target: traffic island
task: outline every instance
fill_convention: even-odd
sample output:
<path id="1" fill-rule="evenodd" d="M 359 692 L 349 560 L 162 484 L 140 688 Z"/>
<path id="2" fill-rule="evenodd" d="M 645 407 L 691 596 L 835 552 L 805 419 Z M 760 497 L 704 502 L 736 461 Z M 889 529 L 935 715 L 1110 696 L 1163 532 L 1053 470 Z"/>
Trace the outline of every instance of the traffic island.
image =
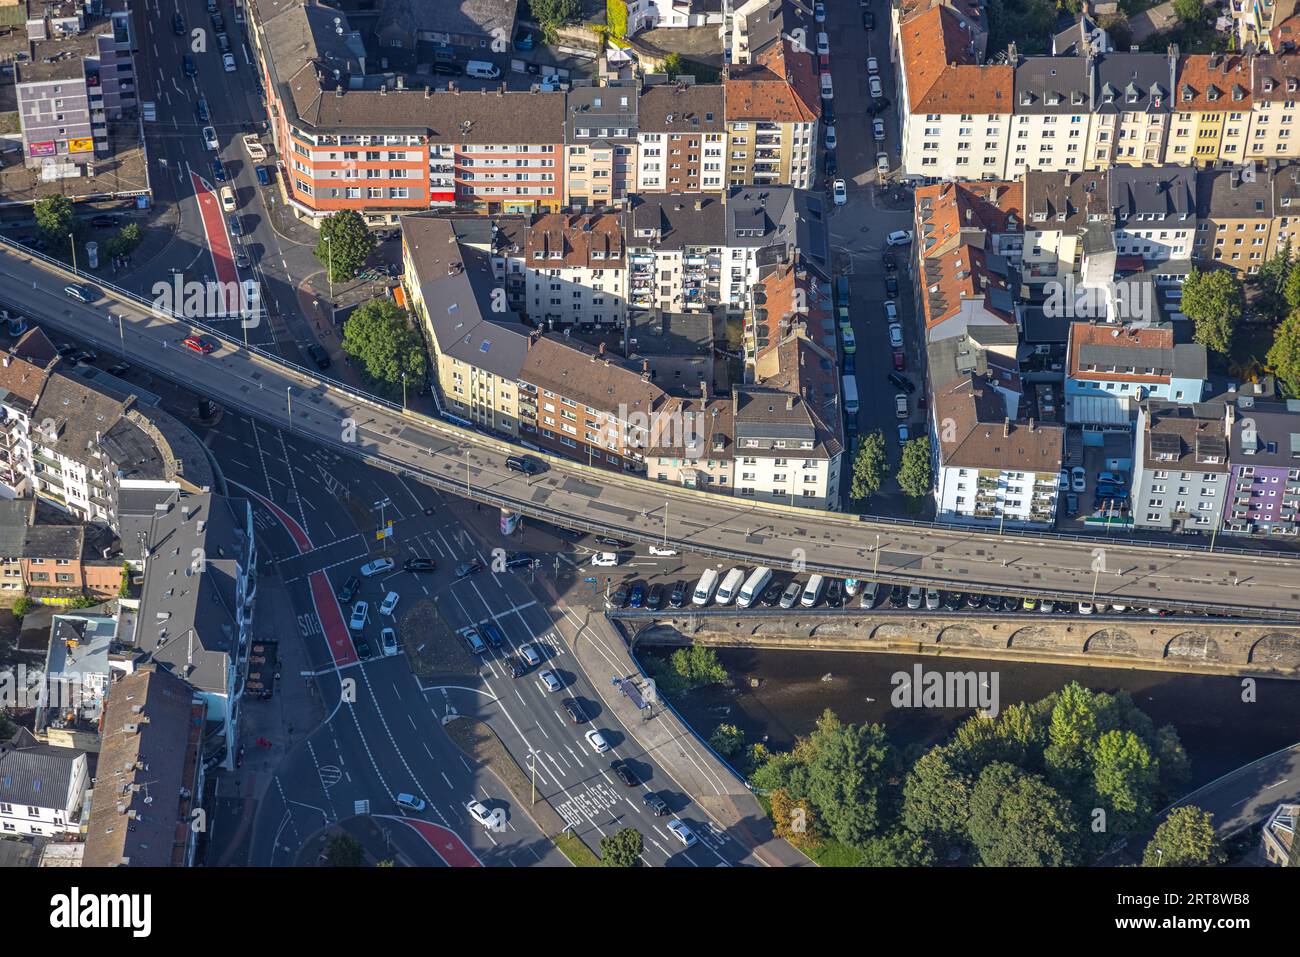
<path id="1" fill-rule="evenodd" d="M 399 621 L 398 632 L 412 669 L 422 683 L 433 680 L 435 676 L 458 675 L 478 675 L 480 660 L 469 652 L 463 640 L 443 619 L 434 600 L 423 598 L 412 604 Z"/>

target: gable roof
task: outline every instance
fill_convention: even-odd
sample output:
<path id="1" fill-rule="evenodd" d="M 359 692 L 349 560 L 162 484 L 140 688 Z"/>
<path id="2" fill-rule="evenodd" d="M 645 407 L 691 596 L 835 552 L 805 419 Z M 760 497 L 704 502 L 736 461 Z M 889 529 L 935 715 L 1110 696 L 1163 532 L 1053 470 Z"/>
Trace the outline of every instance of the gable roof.
<path id="1" fill-rule="evenodd" d="M 934 6 L 902 22 L 899 28 L 903 68 L 909 101 L 907 106 L 911 113 L 971 113 L 994 114 L 1013 112 L 1014 68 L 1009 65 L 979 65 L 977 35 L 974 24 L 947 6 Z"/>
<path id="2" fill-rule="evenodd" d="M 68 810 L 69 790 L 73 782 L 78 759 L 84 760 L 84 753 L 74 749 L 42 745 L 25 729 L 20 728 L 9 741 L 0 742 L 0 802 L 25 808 L 31 806 L 40 808 Z"/>
<path id="3" fill-rule="evenodd" d="M 1015 469 L 1042 473 L 1059 471 L 1064 449 L 1064 427 L 1049 423 L 1008 421 L 1006 400 L 986 376 L 973 374 L 958 378 L 949 388 L 934 391 L 934 414 L 941 421 L 950 419 L 953 427 L 942 430 L 939 436 L 939 459 L 943 466 L 998 470 Z"/>
<path id="4" fill-rule="evenodd" d="M 1252 78 L 1249 60 L 1240 54 L 1210 54 L 1206 55 L 1184 55 L 1179 58 L 1175 99 L 1177 111 L 1250 111 L 1252 103 Z"/>
<path id="5" fill-rule="evenodd" d="M 985 234 L 1020 234 L 1024 229 L 1023 188 L 1021 181 L 984 181 L 980 182 L 944 182 L 918 188 L 915 193 L 919 218 L 921 222 L 920 239 L 923 255 L 930 256 L 944 251 L 964 234 L 972 236 L 974 241 Z"/>

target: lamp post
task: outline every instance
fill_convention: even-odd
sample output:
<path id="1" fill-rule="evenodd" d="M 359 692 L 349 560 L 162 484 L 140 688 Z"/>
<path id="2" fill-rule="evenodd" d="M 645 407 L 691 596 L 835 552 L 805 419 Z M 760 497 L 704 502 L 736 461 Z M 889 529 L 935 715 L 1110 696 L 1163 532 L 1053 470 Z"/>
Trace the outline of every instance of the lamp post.
<path id="1" fill-rule="evenodd" d="M 333 308 L 332 268 L 332 246 L 331 237 L 327 236 L 321 237 L 327 246 L 327 278 L 329 286 L 329 295 L 331 312 Z"/>
<path id="2" fill-rule="evenodd" d="M 407 412 L 407 400 L 406 383 L 407 377 L 405 371 L 401 372 L 402 379 L 403 401 L 403 412 Z"/>
<path id="3" fill-rule="evenodd" d="M 68 236 L 70 245 L 72 264 L 72 270 L 76 275 L 77 271 L 76 254 L 74 234 L 69 231 Z"/>
<path id="4" fill-rule="evenodd" d="M 291 392 L 291 385 L 286 385 L 286 391 L 287 413 L 289 430 L 292 432 L 292 415 Z"/>
<path id="5" fill-rule="evenodd" d="M 876 539 L 876 546 L 874 554 L 873 575 L 873 579 L 877 577 L 880 549 L 880 540 L 881 536 L 877 532 Z"/>
<path id="6" fill-rule="evenodd" d="M 466 496 L 468 499 L 471 495 L 470 488 L 470 450 L 468 446 L 466 449 Z"/>
<path id="7" fill-rule="evenodd" d="M 123 322 L 124 318 L 123 313 L 118 315 L 119 332 L 121 344 L 121 351 L 124 361 L 126 357 Z"/>

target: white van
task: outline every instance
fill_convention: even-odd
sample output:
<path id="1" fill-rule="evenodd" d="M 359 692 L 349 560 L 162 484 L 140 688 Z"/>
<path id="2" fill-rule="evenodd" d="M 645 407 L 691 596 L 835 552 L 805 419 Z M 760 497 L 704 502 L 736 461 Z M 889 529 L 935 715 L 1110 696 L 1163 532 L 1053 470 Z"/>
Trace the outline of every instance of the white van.
<path id="1" fill-rule="evenodd" d="M 499 67 L 487 61 L 471 60 L 465 64 L 466 75 L 473 77 L 491 79 L 496 79 L 500 77 L 501 73 Z"/>
<path id="2" fill-rule="evenodd" d="M 825 577 L 819 574 L 815 574 L 810 579 L 803 592 L 801 599 L 801 605 L 805 607 L 812 607 L 816 605 L 821 598 L 823 590 L 825 586 Z"/>
<path id="3" fill-rule="evenodd" d="M 717 592 L 717 604 L 722 605 L 728 605 L 736 596 L 746 578 L 743 569 L 737 568 L 728 572 Z"/>
<path id="4" fill-rule="evenodd" d="M 692 603 L 698 606 L 703 606 L 709 603 L 717 586 L 719 578 L 718 571 L 709 568 L 700 578 L 693 594 Z"/>
<path id="5" fill-rule="evenodd" d="M 752 572 L 741 589 L 736 600 L 738 607 L 748 608 L 759 598 L 773 575 L 769 567 L 759 567 Z"/>

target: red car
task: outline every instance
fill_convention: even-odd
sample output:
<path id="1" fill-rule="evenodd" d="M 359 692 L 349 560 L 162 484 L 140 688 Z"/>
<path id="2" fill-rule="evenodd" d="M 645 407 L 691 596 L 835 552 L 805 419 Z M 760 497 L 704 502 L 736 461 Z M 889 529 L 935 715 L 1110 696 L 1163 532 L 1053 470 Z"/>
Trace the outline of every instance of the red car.
<path id="1" fill-rule="evenodd" d="M 905 353 L 901 350 L 894 350 L 892 355 L 893 357 L 893 368 L 900 372 L 905 370 Z"/>
<path id="2" fill-rule="evenodd" d="M 191 336 L 183 339 L 183 345 L 190 350 L 206 355 L 214 351 L 215 346 L 201 337 L 195 336 Z"/>

